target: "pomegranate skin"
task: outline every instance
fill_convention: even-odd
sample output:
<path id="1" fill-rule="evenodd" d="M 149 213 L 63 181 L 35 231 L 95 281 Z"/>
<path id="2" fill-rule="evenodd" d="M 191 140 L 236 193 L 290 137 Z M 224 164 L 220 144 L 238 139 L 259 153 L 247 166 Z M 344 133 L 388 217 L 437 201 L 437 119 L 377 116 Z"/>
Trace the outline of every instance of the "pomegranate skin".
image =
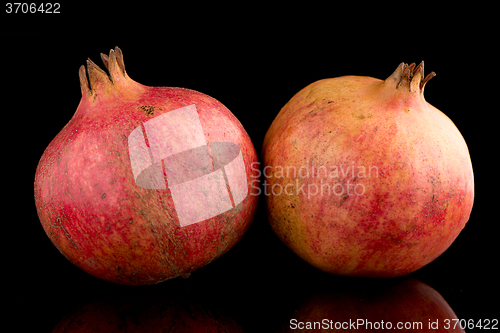
<path id="1" fill-rule="evenodd" d="M 452 244 L 469 219 L 474 200 L 474 184 L 472 167 L 467 146 L 460 132 L 448 117 L 424 100 L 423 91 L 426 83 L 435 73 L 424 78 L 423 61 L 419 66 L 402 64 L 387 80 L 381 80 L 369 77 L 347 76 L 314 82 L 297 93 L 281 110 L 267 132 L 262 149 L 265 178 L 264 186 L 269 220 L 273 230 L 282 241 L 301 258 L 321 270 L 338 275 L 376 277 L 395 277 L 411 273 L 434 260 Z"/>
<path id="2" fill-rule="evenodd" d="M 115 283 L 134 285 L 153 284 L 180 276 L 186 276 L 224 254 L 238 242 L 250 225 L 257 207 L 257 196 L 250 184 L 257 177 L 250 165 L 257 162 L 257 156 L 251 140 L 239 121 L 226 107 L 212 97 L 190 89 L 167 87 L 148 87 L 131 80 L 125 71 L 121 50 L 117 48 L 108 56 L 100 54 L 109 72 L 109 76 L 88 59 L 89 86 L 83 65 L 80 69 L 82 99 L 73 117 L 47 147 L 37 167 L 35 178 L 35 203 L 41 223 L 48 237 L 64 256 L 81 269 L 94 276 Z M 182 192 L 190 182 L 177 180 L 177 192 L 174 192 L 174 181 L 168 177 L 169 172 L 176 172 L 180 179 L 188 173 L 199 172 L 188 180 L 210 179 L 210 175 L 226 176 L 226 183 L 217 191 L 227 193 L 238 187 L 240 195 L 233 191 L 221 212 L 198 222 L 193 215 L 202 215 L 215 208 L 198 200 L 208 194 L 192 195 L 193 191 L 211 191 L 192 184 L 188 195 Z M 154 145 L 171 140 L 169 149 L 179 151 L 188 145 L 192 125 L 180 114 L 189 114 L 198 119 L 198 142 L 205 142 L 209 156 L 194 148 L 189 151 L 191 155 L 177 154 L 168 158 L 179 157 L 176 164 L 168 164 L 166 159 L 155 161 L 159 176 L 149 179 L 139 172 L 154 158 Z M 226 163 L 234 158 L 236 150 L 240 153 L 234 160 L 241 174 L 238 180 L 229 173 Z M 195 164 L 202 158 L 209 158 L 210 170 L 205 170 Z M 149 126 L 160 119 L 176 130 Z M 151 128 L 161 134 L 160 143 L 152 136 Z M 214 150 L 218 143 L 217 158 L 225 161 L 216 160 Z M 173 122 L 173 115 L 177 115 L 180 123 Z M 140 156 L 140 148 L 147 152 Z M 174 202 L 176 195 L 181 204 Z M 187 223 L 182 226 L 180 217 Z"/>

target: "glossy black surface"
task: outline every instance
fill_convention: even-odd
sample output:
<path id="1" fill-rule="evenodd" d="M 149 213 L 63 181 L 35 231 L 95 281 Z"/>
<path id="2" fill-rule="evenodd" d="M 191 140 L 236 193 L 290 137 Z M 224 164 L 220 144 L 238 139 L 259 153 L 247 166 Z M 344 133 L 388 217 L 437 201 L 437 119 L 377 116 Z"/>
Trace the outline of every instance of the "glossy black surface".
<path id="1" fill-rule="evenodd" d="M 284 246 L 269 228 L 262 199 L 253 224 L 240 243 L 218 260 L 195 272 L 186 280 L 176 279 L 153 286 L 133 287 L 116 285 L 99 280 L 81 271 L 62 256 L 45 235 L 37 216 L 33 196 L 33 182 L 36 166 L 45 148 L 72 116 L 80 100 L 78 69 L 89 58 L 100 64 L 99 55 L 118 45 L 123 51 L 127 71 L 131 78 L 146 85 L 187 87 L 211 95 L 227 106 L 243 124 L 259 153 L 267 129 L 283 105 L 299 90 L 318 79 L 350 74 L 372 76 L 385 80 L 400 63 L 425 61 L 426 72 L 435 71 L 438 75 L 428 83 L 425 90 L 426 99 L 449 116 L 457 126 L 468 144 L 474 169 L 476 194 L 472 214 L 465 228 L 448 250 L 433 262 L 408 276 L 429 285 L 442 296 L 460 319 L 500 319 L 498 277 L 498 217 L 496 199 L 497 178 L 495 162 L 497 139 L 493 114 L 497 112 L 497 103 L 488 101 L 495 96 L 489 93 L 489 75 L 484 75 L 484 55 L 494 50 L 473 36 L 481 36 L 481 28 L 455 19 L 446 24 L 417 29 L 394 16 L 381 19 L 355 33 L 352 29 L 356 17 L 339 23 L 332 16 L 306 22 L 298 12 L 295 17 L 266 15 L 260 22 L 251 14 L 243 20 L 205 15 L 191 16 L 189 30 L 173 12 L 142 34 L 134 28 L 147 28 L 143 19 L 132 18 L 126 21 L 131 32 L 121 31 L 116 14 L 98 20 L 89 13 L 78 28 L 71 21 L 77 17 L 78 10 L 74 9 L 66 13 L 64 25 L 55 20 L 46 25 L 24 19 L 10 24 L 9 31 L 24 30 L 29 32 L 2 34 L 2 78 L 7 87 L 2 89 L 4 137 L 3 166 L 6 180 L 2 239 L 4 292 L 7 309 L 3 322 L 17 326 L 16 332 L 50 332 L 65 316 L 90 302 L 107 299 L 143 304 L 148 297 L 158 297 L 163 303 L 181 299 L 221 313 L 249 332 L 275 332 L 286 326 L 307 297 L 328 290 L 381 290 L 402 282 L 405 278 L 378 280 L 332 276 L 311 267 Z"/>

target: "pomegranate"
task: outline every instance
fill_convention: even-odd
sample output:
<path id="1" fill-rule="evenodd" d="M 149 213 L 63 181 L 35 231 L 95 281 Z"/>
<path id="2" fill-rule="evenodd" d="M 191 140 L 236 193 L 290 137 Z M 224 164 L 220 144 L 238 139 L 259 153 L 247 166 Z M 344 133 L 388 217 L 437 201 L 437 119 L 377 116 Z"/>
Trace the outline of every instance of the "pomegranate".
<path id="1" fill-rule="evenodd" d="M 222 255 L 237 243 L 248 228 L 255 212 L 258 198 L 251 183 L 256 179 L 255 171 L 250 165 L 257 163 L 257 156 L 251 140 L 239 121 L 226 107 L 212 97 L 190 89 L 167 87 L 148 87 L 131 80 L 126 73 L 121 50 L 117 47 L 108 56 L 100 54 L 110 76 L 88 59 L 87 64 L 90 86 L 83 65 L 79 72 L 82 96 L 79 106 L 69 122 L 47 147 L 40 160 L 35 174 L 35 202 L 42 226 L 53 243 L 66 258 L 83 270 L 99 278 L 116 283 L 133 285 L 152 284 L 180 276 L 186 276 Z"/>
<path id="2" fill-rule="evenodd" d="M 408 274 L 431 262 L 449 247 L 464 227 L 470 216 L 474 195 L 473 171 L 467 146 L 461 134 L 451 120 L 440 111 L 425 101 L 423 93 L 426 82 L 436 74 L 425 75 L 423 62 L 418 66 L 402 63 L 388 79 L 382 80 L 369 77 L 349 76 L 320 80 L 309 85 L 296 94 L 280 111 L 265 136 L 262 152 L 265 178 L 264 187 L 270 224 L 279 238 L 300 257 L 312 265 L 326 272 L 347 276 L 392 277 Z"/>
<path id="3" fill-rule="evenodd" d="M 442 296 L 434 289 L 428 285 L 416 279 L 406 279 L 391 285 L 377 284 L 344 286 L 333 285 L 323 288 L 300 304 L 287 324 L 280 332 L 293 332 L 297 329 L 318 332 L 375 332 L 379 331 L 434 332 L 466 332 L 458 323 L 458 319 L 453 310 Z"/>
<path id="4" fill-rule="evenodd" d="M 97 332 L 108 333 L 123 332 L 146 333 L 176 332 L 217 333 L 221 332 L 234 333 L 240 333 L 244 330 L 231 318 L 216 309 L 208 308 L 200 303 L 192 300 L 179 299 L 180 297 L 166 299 L 160 296 L 156 297 L 134 298 L 130 299 L 130 295 L 127 295 L 127 299 L 97 299 L 82 305 L 70 312 L 59 321 L 51 333 L 76 333 Z"/>

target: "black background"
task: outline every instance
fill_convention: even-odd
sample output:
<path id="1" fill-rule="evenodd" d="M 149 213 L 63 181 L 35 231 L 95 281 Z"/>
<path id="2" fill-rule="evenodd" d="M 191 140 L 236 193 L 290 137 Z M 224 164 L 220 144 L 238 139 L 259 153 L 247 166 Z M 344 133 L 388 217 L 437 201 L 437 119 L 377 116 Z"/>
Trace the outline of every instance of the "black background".
<path id="1" fill-rule="evenodd" d="M 177 86 L 198 90 L 219 100 L 233 112 L 247 130 L 258 153 L 268 127 L 283 105 L 300 89 L 319 79 L 344 75 L 362 75 L 386 79 L 399 64 L 424 61 L 426 73 L 434 71 L 438 74 L 426 86 L 425 99 L 448 115 L 460 130 L 468 145 L 475 174 L 475 202 L 469 222 L 451 247 L 435 261 L 410 275 L 434 288 L 443 296 L 460 319 L 499 319 L 497 181 L 496 153 L 498 141 L 495 128 L 498 113 L 494 40 L 488 18 L 470 8 L 438 11 L 427 8 L 341 8 L 302 4 L 293 8 L 273 8 L 256 4 L 231 7 L 196 6 L 155 8 L 136 4 L 128 9 L 62 5 L 61 14 L 3 14 L 1 51 L 3 138 L 2 169 L 5 195 L 2 240 L 2 271 L 4 302 L 9 309 L 3 323 L 16 324 L 16 332 L 49 332 L 69 310 L 100 297 L 133 299 L 142 295 L 159 295 L 201 300 L 225 313 L 247 331 L 272 332 L 289 319 L 302 299 L 322 288 L 397 283 L 400 279 L 378 281 L 329 275 L 313 268 L 289 251 L 269 229 L 262 200 L 250 230 L 236 246 L 221 258 L 194 273 L 188 280 L 175 279 L 155 286 L 131 287 L 116 285 L 99 280 L 77 269 L 59 253 L 46 236 L 37 217 L 33 195 L 33 180 L 37 164 L 45 148 L 72 116 L 81 97 L 77 70 L 88 57 L 104 69 L 98 55 L 118 46 L 123 50 L 127 74 L 136 81 L 149 86 Z"/>

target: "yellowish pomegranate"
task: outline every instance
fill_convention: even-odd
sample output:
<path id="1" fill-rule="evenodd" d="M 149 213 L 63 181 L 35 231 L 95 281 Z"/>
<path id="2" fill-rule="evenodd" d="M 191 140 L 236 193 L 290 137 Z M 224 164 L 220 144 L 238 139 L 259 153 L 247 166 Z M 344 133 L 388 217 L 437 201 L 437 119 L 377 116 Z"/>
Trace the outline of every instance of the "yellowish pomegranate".
<path id="1" fill-rule="evenodd" d="M 473 205 L 474 193 L 473 171 L 467 145 L 460 132 L 448 117 L 425 100 L 423 94 L 425 85 L 435 74 L 424 75 L 423 62 L 417 66 L 402 63 L 388 79 L 381 80 L 370 77 L 349 76 L 320 80 L 309 85 L 296 94 L 282 109 L 267 132 L 263 145 L 264 183 L 269 220 L 274 231 L 282 241 L 300 257 L 321 270 L 341 275 L 379 277 L 393 277 L 408 274 L 433 261 L 451 245 L 467 222 Z"/>

